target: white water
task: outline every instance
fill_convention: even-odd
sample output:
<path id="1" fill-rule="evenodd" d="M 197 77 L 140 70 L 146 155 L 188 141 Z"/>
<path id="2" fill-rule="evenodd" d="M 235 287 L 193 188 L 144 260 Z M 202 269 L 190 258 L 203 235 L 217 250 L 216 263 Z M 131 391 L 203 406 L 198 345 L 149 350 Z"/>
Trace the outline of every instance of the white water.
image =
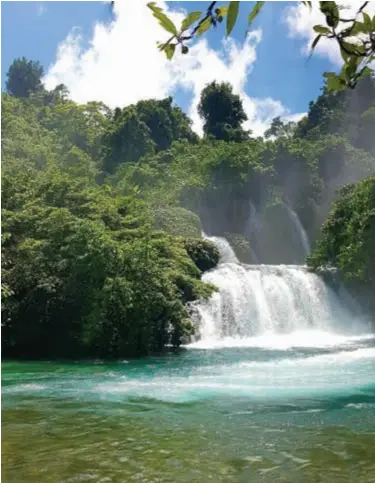
<path id="1" fill-rule="evenodd" d="M 225 238 L 221 237 L 212 236 L 210 237 L 202 233 L 203 238 L 209 240 L 215 244 L 219 248 L 220 254 L 220 264 L 227 263 L 233 263 L 237 264 L 239 261 L 234 251 L 229 243 Z"/>
<path id="2" fill-rule="evenodd" d="M 293 265 L 241 265 L 234 256 L 229 256 L 228 244 L 225 240 L 212 237 L 211 240 L 217 243 L 222 254 L 222 261 L 216 269 L 204 274 L 203 280 L 213 284 L 219 288 L 219 292 L 214 293 L 209 300 L 196 305 L 200 335 L 200 339 L 189 347 L 209 348 L 230 347 L 262 347 L 284 349 L 295 347 L 329 347 L 349 343 L 362 337 L 367 331 L 367 325 L 352 315 L 335 292 L 327 286 L 319 276 L 308 271 L 305 266 Z"/>
<path id="3" fill-rule="evenodd" d="M 255 263 L 259 264 L 259 259 L 255 251 L 252 246 L 252 242 L 256 238 L 261 227 L 261 220 L 254 204 L 250 199 L 249 204 L 250 212 L 245 228 L 245 237 L 249 240 L 252 260 Z"/>
<path id="4" fill-rule="evenodd" d="M 290 218 L 294 225 L 296 230 L 299 235 L 302 247 L 304 252 L 304 256 L 307 257 L 310 253 L 310 249 L 311 251 L 309 240 L 305 230 L 298 216 L 295 212 L 289 205 L 286 204 L 284 205 L 286 208 Z"/>

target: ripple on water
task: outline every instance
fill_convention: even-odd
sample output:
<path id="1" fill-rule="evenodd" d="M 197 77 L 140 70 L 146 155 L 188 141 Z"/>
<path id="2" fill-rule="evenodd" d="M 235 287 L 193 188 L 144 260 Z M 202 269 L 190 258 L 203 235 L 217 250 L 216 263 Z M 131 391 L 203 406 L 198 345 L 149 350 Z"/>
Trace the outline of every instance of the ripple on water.
<path id="1" fill-rule="evenodd" d="M 357 346 L 329 348 L 326 353 L 317 353 L 315 349 L 300 349 L 281 352 L 259 348 L 184 351 L 180 355 L 115 364 L 61 365 L 57 364 L 33 365 L 33 371 L 25 364 L 14 365 L 7 374 L 7 364 L 3 364 L 7 385 L 3 389 L 3 480 L 11 482 L 49 483 L 75 481 L 104 481 L 181 482 L 192 481 L 239 482 L 268 482 L 271 478 L 279 482 L 298 483 L 302 481 L 374 483 L 375 479 L 375 416 L 374 349 L 369 342 L 358 341 Z"/>

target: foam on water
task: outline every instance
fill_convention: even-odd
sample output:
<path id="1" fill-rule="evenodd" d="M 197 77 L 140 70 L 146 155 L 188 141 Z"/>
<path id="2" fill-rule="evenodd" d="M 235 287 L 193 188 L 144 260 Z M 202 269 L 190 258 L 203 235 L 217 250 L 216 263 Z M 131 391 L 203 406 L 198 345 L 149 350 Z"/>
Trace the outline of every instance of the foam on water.
<path id="1" fill-rule="evenodd" d="M 206 273 L 202 279 L 219 287 L 219 292 L 213 294 L 209 300 L 196 305 L 196 322 L 199 326 L 200 340 L 189 347 L 211 348 L 240 346 L 257 347 L 323 347 L 339 344 L 354 336 L 361 336 L 369 331 L 366 323 L 354 317 L 343 304 L 335 292 L 325 284 L 322 279 L 302 266 L 294 265 L 246 265 L 227 263 L 221 263 L 216 269 Z"/>
<path id="2" fill-rule="evenodd" d="M 312 397 L 316 395 L 342 394 L 360 390 L 374 383 L 372 371 L 375 355 L 375 347 L 341 351 L 337 353 L 310 356 L 259 361 L 252 360 L 250 355 L 242 361 L 233 363 L 221 363 L 191 368 L 190 372 L 182 375 L 175 371 L 141 380 L 126 378 L 116 381 L 108 381 L 97 385 L 94 391 L 104 395 L 124 394 L 151 397 L 161 400 L 181 402 L 209 398 L 219 394 L 229 396 L 245 396 L 251 399 L 260 399 L 277 400 L 294 397 Z"/>
<path id="3" fill-rule="evenodd" d="M 257 348 L 281 350 L 289 350 L 295 348 L 336 348 L 343 345 L 350 346 L 355 344 L 360 341 L 370 340 L 375 337 L 371 334 L 365 334 L 356 336 L 352 336 L 337 334 L 316 330 L 306 330 L 304 331 L 297 331 L 287 334 L 276 334 L 272 332 L 267 332 L 258 336 L 245 338 L 233 337 L 224 337 L 221 339 L 210 338 L 206 339 L 203 338 L 186 346 L 190 349 L 212 349 L 235 348 Z"/>

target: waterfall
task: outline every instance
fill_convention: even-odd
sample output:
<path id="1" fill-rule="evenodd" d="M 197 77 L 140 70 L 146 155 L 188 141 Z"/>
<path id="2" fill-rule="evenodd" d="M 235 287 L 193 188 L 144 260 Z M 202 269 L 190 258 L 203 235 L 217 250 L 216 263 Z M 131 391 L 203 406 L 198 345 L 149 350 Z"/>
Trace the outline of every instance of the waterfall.
<path id="1" fill-rule="evenodd" d="M 288 204 L 284 204 L 287 210 L 289 216 L 294 225 L 297 232 L 300 238 L 302 248 L 303 248 L 305 259 L 310 253 L 310 245 L 308 237 L 304 228 L 297 214 Z"/>
<path id="2" fill-rule="evenodd" d="M 308 333 L 320 334 L 320 339 L 324 341 L 328 334 L 356 333 L 357 329 L 366 332 L 366 327 L 354 318 L 337 294 L 317 275 L 300 265 L 245 265 L 238 263 L 225 263 L 228 244 L 224 239 L 209 238 L 219 245 L 223 257 L 217 268 L 204 274 L 203 280 L 218 287 L 219 291 L 214 293 L 208 301 L 201 301 L 195 305 L 195 322 L 199 325 L 200 339 L 196 344 L 209 345 L 225 341 L 230 345 L 237 342 L 260 336 L 272 337 L 299 333 L 305 341 L 309 339 Z"/>
<path id="3" fill-rule="evenodd" d="M 255 251 L 252 246 L 255 239 L 261 226 L 261 222 L 258 213 L 254 204 L 250 199 L 249 204 L 250 211 L 248 219 L 246 223 L 244 235 L 249 241 L 252 259 L 255 263 L 259 263 L 259 259 Z"/>
<path id="4" fill-rule="evenodd" d="M 208 236 L 202 232 L 202 237 L 214 243 L 218 247 L 220 254 L 220 263 L 234 263 L 238 265 L 239 261 L 234 251 L 228 241 L 224 237 Z"/>

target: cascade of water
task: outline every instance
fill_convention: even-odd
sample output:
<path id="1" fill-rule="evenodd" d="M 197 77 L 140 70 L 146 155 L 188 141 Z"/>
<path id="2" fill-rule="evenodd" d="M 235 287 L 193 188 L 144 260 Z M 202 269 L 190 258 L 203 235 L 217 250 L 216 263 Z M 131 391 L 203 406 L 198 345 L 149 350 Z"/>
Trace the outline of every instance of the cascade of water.
<path id="1" fill-rule="evenodd" d="M 294 225 L 296 230 L 299 235 L 301 243 L 302 248 L 304 252 L 304 256 L 307 257 L 310 253 L 310 245 L 308 237 L 304 228 L 297 214 L 288 204 L 284 204 L 284 206 L 285 206 L 289 216 Z"/>
<path id="2" fill-rule="evenodd" d="M 245 230 L 245 237 L 249 240 L 252 260 L 256 263 L 259 263 L 259 259 L 255 251 L 252 246 L 252 242 L 256 237 L 258 233 L 260 226 L 260 220 L 255 206 L 253 202 L 249 199 L 249 205 L 250 211 L 248 219 L 246 223 Z"/>
<path id="3" fill-rule="evenodd" d="M 214 243 L 218 247 L 220 254 L 220 263 L 234 263 L 238 265 L 239 261 L 234 251 L 229 243 L 225 238 L 213 236 L 208 236 L 204 233 L 202 233 L 202 237 Z"/>
<path id="4" fill-rule="evenodd" d="M 313 330 L 325 334 L 329 333 L 353 331 L 353 319 L 344 308 L 334 291 L 329 288 L 319 276 L 308 271 L 305 267 L 296 265 L 246 265 L 225 263 L 219 265 L 216 269 L 203 275 L 203 280 L 217 286 L 220 291 L 213 294 L 208 301 L 200 302 L 196 307 L 201 339 L 205 343 L 214 343 L 221 340 L 243 340 L 264 335 L 289 334 Z"/>

